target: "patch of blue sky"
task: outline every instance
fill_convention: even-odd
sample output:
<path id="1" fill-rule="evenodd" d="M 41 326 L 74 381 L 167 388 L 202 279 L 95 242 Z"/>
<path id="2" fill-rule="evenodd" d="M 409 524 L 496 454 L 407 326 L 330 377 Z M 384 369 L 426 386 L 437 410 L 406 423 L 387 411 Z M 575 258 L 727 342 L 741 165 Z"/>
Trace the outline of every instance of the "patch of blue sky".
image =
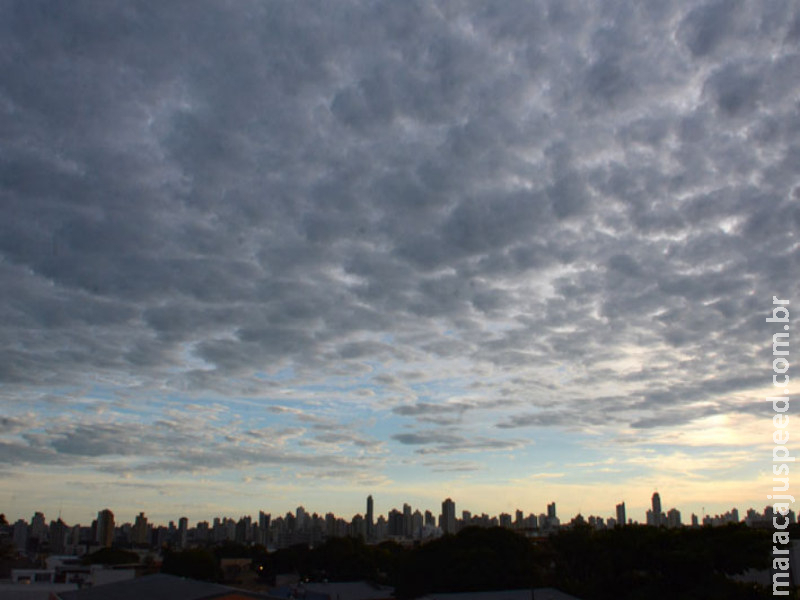
<path id="1" fill-rule="evenodd" d="M 311 398 L 328 398 L 340 401 L 349 398 L 357 398 L 366 391 L 374 398 L 382 399 L 396 394 L 396 392 L 374 381 L 372 374 L 355 377 L 349 376 L 335 376 L 327 377 L 322 382 L 304 383 L 292 386 L 292 391 L 297 395 L 307 394 Z"/>
<path id="2" fill-rule="evenodd" d="M 590 439 L 583 434 L 565 435 L 563 431 L 551 430 L 542 428 L 506 430 L 494 435 L 495 439 L 517 442 L 527 440 L 523 446 L 517 448 L 463 453 L 458 457 L 478 461 L 483 461 L 491 472 L 501 478 L 536 478 L 543 475 L 564 474 L 564 480 L 579 475 L 581 479 L 599 471 L 591 465 L 582 466 L 591 460 L 596 461 L 596 455 L 587 448 Z M 455 456 L 451 453 L 444 458 Z"/>
<path id="3" fill-rule="evenodd" d="M 432 379 L 420 382 L 412 383 L 408 386 L 419 396 L 420 401 L 431 401 L 437 399 L 446 399 L 458 395 L 463 395 L 467 393 L 465 388 L 472 382 L 460 377 L 450 377 L 452 378 Z"/>
<path id="4" fill-rule="evenodd" d="M 115 413 L 126 414 L 137 414 L 140 410 L 138 406 L 127 402 L 124 391 L 116 387 L 96 384 L 86 388 L 64 388 L 57 390 L 53 390 L 39 401 L 50 408 L 54 402 L 62 401 L 74 412 L 79 412 L 96 413 L 98 406 L 112 408 Z"/>
<path id="5" fill-rule="evenodd" d="M 382 412 L 376 418 L 373 425 L 365 430 L 365 433 L 372 437 L 383 441 L 390 440 L 392 435 L 400 431 L 400 427 L 403 422 L 400 417 L 388 412 Z"/>

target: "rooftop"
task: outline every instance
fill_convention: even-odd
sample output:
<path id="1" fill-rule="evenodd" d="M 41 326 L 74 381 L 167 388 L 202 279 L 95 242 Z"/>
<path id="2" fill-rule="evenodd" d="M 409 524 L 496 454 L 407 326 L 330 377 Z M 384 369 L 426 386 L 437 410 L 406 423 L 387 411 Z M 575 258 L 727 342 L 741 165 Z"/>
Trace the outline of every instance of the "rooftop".
<path id="1" fill-rule="evenodd" d="M 136 579 L 61 593 L 56 597 L 60 600 L 217 600 L 244 600 L 254 598 L 266 599 L 270 596 L 235 589 L 226 586 L 163 574 L 157 574 L 140 577 Z"/>

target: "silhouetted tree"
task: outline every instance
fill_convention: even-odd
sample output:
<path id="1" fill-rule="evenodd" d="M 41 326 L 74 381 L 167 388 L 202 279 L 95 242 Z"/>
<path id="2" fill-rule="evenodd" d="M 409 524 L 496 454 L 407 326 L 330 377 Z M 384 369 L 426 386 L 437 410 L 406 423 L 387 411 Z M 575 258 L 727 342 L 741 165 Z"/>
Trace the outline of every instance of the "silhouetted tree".
<path id="1" fill-rule="evenodd" d="M 509 530 L 501 528 L 466 528 L 454 536 L 447 536 L 428 543 L 407 554 L 398 574 L 397 593 L 400 598 L 412 598 L 429 592 L 494 590 L 532 587 L 538 583 L 540 571 L 537 567 L 537 551 L 529 540 Z"/>
<path id="2" fill-rule="evenodd" d="M 87 564 L 119 565 L 128 564 L 138 564 L 140 559 L 137 553 L 124 550 L 117 548 L 102 548 L 84 557 L 83 562 Z"/>
<path id="3" fill-rule="evenodd" d="M 548 542 L 554 552 L 556 565 L 553 580 L 556 585 L 588 600 L 694 598 L 755 598 L 753 588 L 736 583 L 726 576 L 743 572 L 747 568 L 764 568 L 768 566 L 770 540 L 764 531 L 754 530 L 742 525 L 733 525 L 725 527 L 694 529 L 669 529 L 640 526 L 597 531 L 588 527 L 578 527 L 551 537 Z"/>
<path id="4" fill-rule="evenodd" d="M 218 581 L 221 577 L 221 573 L 217 559 L 213 553 L 202 549 L 191 549 L 178 552 L 170 551 L 165 551 L 161 572 L 193 579 L 209 581 Z"/>

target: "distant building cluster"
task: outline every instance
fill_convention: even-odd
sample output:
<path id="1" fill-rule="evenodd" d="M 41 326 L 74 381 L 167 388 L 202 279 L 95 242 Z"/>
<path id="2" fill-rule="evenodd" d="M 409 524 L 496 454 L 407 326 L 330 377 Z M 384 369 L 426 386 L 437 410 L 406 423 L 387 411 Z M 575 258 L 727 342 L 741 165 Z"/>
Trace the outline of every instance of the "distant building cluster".
<path id="1" fill-rule="evenodd" d="M 651 509 L 647 510 L 646 515 L 646 524 L 652 526 L 665 526 L 669 528 L 677 528 L 683 525 L 680 511 L 675 508 L 671 508 L 666 514 L 662 512 L 660 496 L 658 492 L 654 492 L 651 501 Z"/>
<path id="2" fill-rule="evenodd" d="M 239 518 L 217 517 L 212 522 L 200 521 L 190 528 L 188 519 L 183 517 L 165 526 L 151 523 L 143 511 L 130 523 L 117 524 L 113 512 L 108 509 L 101 510 L 90 526 L 68 525 L 60 518 L 48 524 L 43 513 L 37 511 L 28 523 L 21 519 L 12 524 L 0 522 L 0 537 L 8 539 L 19 553 L 40 553 L 80 555 L 103 547 L 156 548 L 169 547 L 180 549 L 196 546 L 231 542 L 247 545 L 257 544 L 277 549 L 299 544 L 315 546 L 332 537 L 359 537 L 370 543 L 392 540 L 401 543 L 421 542 L 457 532 L 466 527 L 501 527 L 517 531 L 529 537 L 546 536 L 562 529 L 581 525 L 601 529 L 637 524 L 626 518 L 625 502 L 617 503 L 613 517 L 577 515 L 563 526 L 557 515 L 555 502 L 548 504 L 544 513 L 525 515 L 522 510 L 493 516 L 485 514 L 475 515 L 464 509 L 457 518 L 456 504 L 450 497 L 443 501 L 438 515 L 404 504 L 401 510 L 394 508 L 385 515 L 375 516 L 373 497 L 369 496 L 366 502 L 366 512 L 346 520 L 329 513 L 324 515 L 310 514 L 301 506 L 294 512 L 273 518 L 269 513 L 260 511 L 257 519 L 245 515 Z M 646 525 L 673 528 L 684 527 L 680 511 L 674 508 L 662 513 L 660 494 L 656 492 L 652 497 L 652 505 L 646 514 Z M 722 515 L 691 515 L 691 526 L 717 526 L 741 522 L 736 508 Z M 770 527 L 772 519 L 772 507 L 768 505 L 762 513 L 749 509 L 743 522 L 752 527 Z M 790 511 L 787 517 L 792 524 L 796 521 L 794 512 Z"/>

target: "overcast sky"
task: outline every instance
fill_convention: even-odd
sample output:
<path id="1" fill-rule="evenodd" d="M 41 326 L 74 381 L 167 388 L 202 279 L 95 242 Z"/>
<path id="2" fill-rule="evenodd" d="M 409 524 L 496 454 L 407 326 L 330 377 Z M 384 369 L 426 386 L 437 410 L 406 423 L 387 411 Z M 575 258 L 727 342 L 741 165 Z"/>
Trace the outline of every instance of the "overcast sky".
<path id="1" fill-rule="evenodd" d="M 352 517 L 372 493 L 378 514 L 404 503 L 438 512 L 442 499 L 452 495 L 458 510 L 542 512 L 554 500 L 563 519 L 578 511 L 609 517 L 620 500 L 641 521 L 653 491 L 685 514 L 764 506 L 771 486 L 771 334 L 778 329 L 766 323 L 774 294 L 800 304 L 800 10 L 794 1 L 666 2 L 176 2 L 48 2 L 0 1 L 0 255 L 0 512 L 29 519 L 34 510 L 86 523 L 106 505 L 124 522 L 143 509 L 155 521 L 306 509 Z"/>

